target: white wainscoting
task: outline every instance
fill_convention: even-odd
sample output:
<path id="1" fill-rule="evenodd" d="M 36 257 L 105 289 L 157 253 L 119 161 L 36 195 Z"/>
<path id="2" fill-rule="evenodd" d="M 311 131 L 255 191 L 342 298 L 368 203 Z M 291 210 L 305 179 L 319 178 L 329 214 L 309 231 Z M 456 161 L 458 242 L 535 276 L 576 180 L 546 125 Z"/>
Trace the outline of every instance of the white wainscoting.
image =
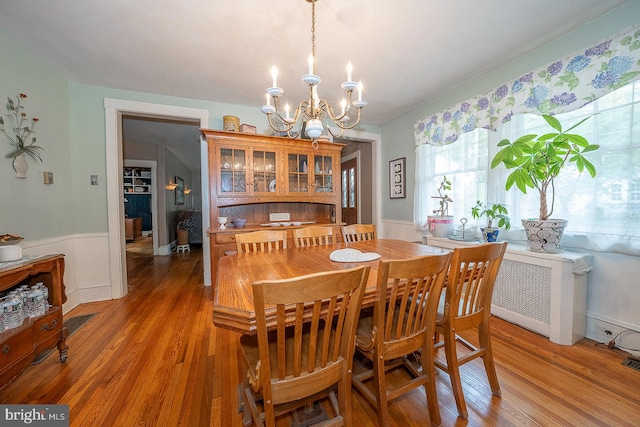
<path id="1" fill-rule="evenodd" d="M 112 299 L 112 287 L 110 277 L 108 250 L 108 233 L 92 233 L 63 236 L 35 241 L 25 241 L 21 243 L 24 255 L 65 254 L 65 266 L 64 281 L 67 301 L 63 306 L 63 314 L 67 313 L 80 304 L 89 302 L 107 300 Z"/>

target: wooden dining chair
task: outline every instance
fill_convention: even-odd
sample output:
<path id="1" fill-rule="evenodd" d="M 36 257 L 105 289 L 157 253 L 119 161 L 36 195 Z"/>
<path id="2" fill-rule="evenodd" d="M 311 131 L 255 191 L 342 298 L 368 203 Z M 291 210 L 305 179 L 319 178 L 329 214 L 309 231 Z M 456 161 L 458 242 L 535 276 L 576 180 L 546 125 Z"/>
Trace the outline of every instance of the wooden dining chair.
<path id="1" fill-rule="evenodd" d="M 491 243 L 454 249 L 444 297 L 436 324 L 436 340 L 435 349 L 444 348 L 445 352 L 446 364 L 436 359 L 436 366 L 449 374 L 459 415 L 466 420 L 468 413 L 462 389 L 459 367 L 464 364 L 478 357 L 482 358 L 493 395 L 500 396 L 501 393 L 494 362 L 491 344 L 490 317 L 493 290 L 497 274 L 507 246 L 507 242 Z M 479 345 L 476 347 L 456 334 L 460 331 L 477 328 Z M 459 356 L 456 345 L 457 341 L 469 350 Z M 438 340 L 441 334 L 444 340 Z"/>
<path id="2" fill-rule="evenodd" d="M 259 231 L 244 233 L 239 233 L 235 235 L 236 246 L 238 254 L 247 252 L 266 251 L 270 251 L 276 249 L 287 249 L 287 234 L 286 230 L 261 230 Z"/>
<path id="3" fill-rule="evenodd" d="M 350 225 L 342 226 L 341 230 L 342 232 L 343 239 L 345 243 L 368 240 L 376 240 L 376 226 L 373 224 L 352 224 Z"/>
<path id="4" fill-rule="evenodd" d="M 252 418 L 256 426 L 275 426 L 276 417 L 328 395 L 334 413 L 330 425 L 342 425 L 351 426 L 351 380 L 353 357 L 355 349 L 355 331 L 369 272 L 369 267 L 359 266 L 351 269 L 317 273 L 284 280 L 259 281 L 253 284 L 253 294 L 256 313 L 257 335 L 243 335 L 240 340 L 240 348 L 246 371 L 242 395 L 245 403 L 244 425 L 249 425 Z"/>
<path id="5" fill-rule="evenodd" d="M 429 416 L 434 423 L 439 424 L 440 420 L 434 377 L 433 339 L 438 304 L 450 262 L 451 253 L 439 255 L 431 255 L 402 260 L 392 260 L 380 261 L 378 269 L 376 298 L 373 310 L 363 311 L 358 324 L 356 349 L 372 362 L 372 368 L 353 376 L 353 385 L 377 410 L 378 426 L 388 426 L 390 420 L 388 402 L 420 386 L 425 386 Z M 397 381 L 387 381 L 387 373 L 397 369 L 405 369 L 412 378 L 400 386 Z M 421 366 L 417 366 L 408 356 L 417 351 L 422 351 Z M 373 379 L 373 390 L 368 383 Z"/>
<path id="6" fill-rule="evenodd" d="M 308 227 L 300 228 L 292 230 L 295 247 L 303 247 L 325 245 L 333 243 L 333 227 L 315 226 L 310 226 Z"/>

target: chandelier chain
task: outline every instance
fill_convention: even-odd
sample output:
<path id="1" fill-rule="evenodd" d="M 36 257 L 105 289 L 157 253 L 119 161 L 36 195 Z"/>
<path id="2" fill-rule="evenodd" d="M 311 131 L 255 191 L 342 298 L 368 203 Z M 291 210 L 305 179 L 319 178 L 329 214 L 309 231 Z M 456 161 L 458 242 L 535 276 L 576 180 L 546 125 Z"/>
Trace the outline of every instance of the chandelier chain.
<path id="1" fill-rule="evenodd" d="M 315 4 L 316 0 L 312 0 L 312 20 L 311 31 L 312 35 L 311 39 L 312 45 L 312 52 L 311 52 L 314 59 L 313 70 L 314 74 L 315 72 L 315 60 L 316 56 L 315 43 Z"/>

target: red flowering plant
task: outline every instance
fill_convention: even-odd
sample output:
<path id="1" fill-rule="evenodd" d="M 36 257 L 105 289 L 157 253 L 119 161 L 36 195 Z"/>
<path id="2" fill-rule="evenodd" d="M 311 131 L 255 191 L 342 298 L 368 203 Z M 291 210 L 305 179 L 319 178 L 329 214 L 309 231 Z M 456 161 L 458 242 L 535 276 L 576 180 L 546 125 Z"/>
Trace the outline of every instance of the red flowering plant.
<path id="1" fill-rule="evenodd" d="M 0 115 L 0 131 L 7 136 L 10 142 L 14 147 L 13 151 L 6 155 L 7 158 L 14 158 L 23 154 L 28 155 L 35 160 L 43 161 L 39 151 L 45 148 L 35 145 L 36 140 L 34 128 L 39 119 L 35 117 L 28 119 L 21 102 L 28 96 L 22 93 L 16 96 L 16 101 L 8 97 L 6 107 L 9 113 L 4 116 L 6 120 Z M 31 138 L 30 143 L 26 142 Z"/>

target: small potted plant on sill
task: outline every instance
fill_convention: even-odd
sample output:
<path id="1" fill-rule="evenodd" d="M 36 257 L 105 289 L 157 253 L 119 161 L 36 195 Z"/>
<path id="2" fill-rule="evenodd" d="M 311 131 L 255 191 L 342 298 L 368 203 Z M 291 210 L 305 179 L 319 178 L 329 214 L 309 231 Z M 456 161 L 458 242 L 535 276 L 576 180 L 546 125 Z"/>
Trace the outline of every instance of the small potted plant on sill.
<path id="1" fill-rule="evenodd" d="M 553 213 L 555 197 L 554 181 L 568 163 L 574 163 L 579 172 L 587 170 L 592 178 L 597 174 L 593 164 L 584 155 L 598 149 L 599 145 L 591 144 L 582 136 L 569 132 L 593 116 L 587 117 L 565 130 L 557 118 L 549 115 L 543 115 L 544 120 L 555 130 L 541 135 L 530 134 L 522 136 L 512 142 L 506 139 L 499 142 L 498 147 L 503 147 L 494 157 L 491 164 L 492 169 L 502 163 L 507 169 L 514 169 L 506 180 L 505 189 L 509 190 L 514 184 L 525 195 L 528 188 L 535 188 L 539 193 L 539 219 L 522 219 L 531 251 L 553 253 L 557 252 L 561 237 L 568 221 L 564 219 L 555 219 L 550 217 Z M 548 191 L 552 192 L 548 198 Z"/>
<path id="2" fill-rule="evenodd" d="M 499 229 L 502 227 L 508 230 L 511 228 L 510 219 L 507 208 L 504 204 L 491 204 L 491 206 L 484 204 L 479 200 L 478 200 L 475 206 L 471 208 L 472 216 L 474 219 L 478 219 L 484 216 L 487 218 L 487 225 L 483 228 L 481 230 L 485 242 L 496 242 L 499 233 Z M 493 226 L 493 220 L 497 220 L 496 227 Z"/>
<path id="3" fill-rule="evenodd" d="M 432 198 L 439 199 L 438 205 L 438 209 L 433 210 L 433 215 L 429 215 L 427 223 L 429 231 L 436 237 L 447 237 L 451 235 L 453 231 L 453 215 L 449 215 L 448 211 L 449 203 L 454 202 L 446 192 L 452 190 L 452 184 L 445 175 L 443 178 L 438 188 L 437 187 L 438 196 L 431 196 Z"/>

